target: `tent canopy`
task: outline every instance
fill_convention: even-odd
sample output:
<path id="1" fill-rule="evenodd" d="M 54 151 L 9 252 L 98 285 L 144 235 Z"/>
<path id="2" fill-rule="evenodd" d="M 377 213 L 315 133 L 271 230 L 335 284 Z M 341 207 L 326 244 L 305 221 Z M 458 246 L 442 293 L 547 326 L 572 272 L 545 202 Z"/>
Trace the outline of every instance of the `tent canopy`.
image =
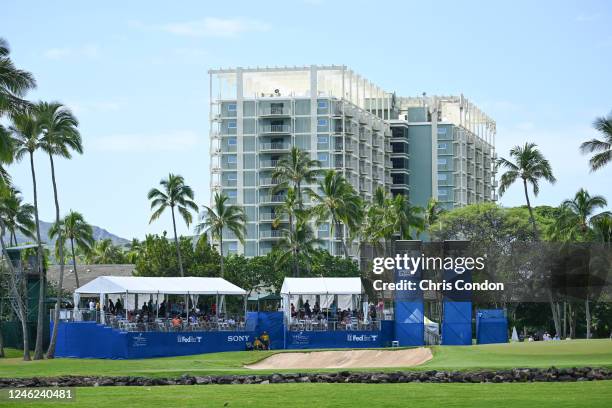
<path id="1" fill-rule="evenodd" d="M 227 295 L 245 295 L 246 291 L 235 285 L 221 278 L 209 277 L 149 277 L 101 276 L 76 289 L 74 293 L 85 294 L 105 294 L 130 293 L 134 294 L 139 293 L 149 294 L 153 293 L 176 294 L 187 294 L 214 295 L 218 294 Z"/>
<path id="2" fill-rule="evenodd" d="M 345 278 L 285 278 L 281 290 L 281 294 L 302 295 L 319 295 L 324 294 L 351 295 L 355 295 L 363 293 L 361 281 L 360 277 L 349 277 Z"/>

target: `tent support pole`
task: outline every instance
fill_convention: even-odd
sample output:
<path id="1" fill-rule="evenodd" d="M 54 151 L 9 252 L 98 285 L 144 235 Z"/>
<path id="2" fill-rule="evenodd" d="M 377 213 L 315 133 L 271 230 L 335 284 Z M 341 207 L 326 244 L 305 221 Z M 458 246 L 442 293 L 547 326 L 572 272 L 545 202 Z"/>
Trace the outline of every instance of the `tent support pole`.
<path id="1" fill-rule="evenodd" d="M 219 296 L 217 291 L 216 296 L 216 300 L 215 307 L 216 319 L 218 323 L 219 317 Z"/>
<path id="2" fill-rule="evenodd" d="M 245 327 L 246 329 L 247 312 L 247 294 L 245 294 L 244 297 L 244 314 L 243 318 L 245 323 Z"/>

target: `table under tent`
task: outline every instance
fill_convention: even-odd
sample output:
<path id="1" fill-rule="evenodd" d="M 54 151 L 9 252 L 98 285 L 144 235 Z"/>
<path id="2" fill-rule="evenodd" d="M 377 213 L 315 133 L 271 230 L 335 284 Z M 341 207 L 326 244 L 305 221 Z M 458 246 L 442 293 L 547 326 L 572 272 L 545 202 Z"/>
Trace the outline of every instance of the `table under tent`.
<path id="1" fill-rule="evenodd" d="M 182 355 L 221 351 L 245 350 L 248 342 L 253 341 L 253 333 L 248 330 L 246 319 L 247 294 L 245 290 L 221 278 L 191 277 L 129 277 L 101 276 L 75 290 L 74 297 L 75 308 L 69 313 L 64 313 L 65 319 L 60 319 L 57 352 L 57 357 L 131 358 Z"/>
<path id="2" fill-rule="evenodd" d="M 285 348 L 342 347 L 378 347 L 384 345 L 391 337 L 391 323 L 387 324 L 379 318 L 375 305 L 368 303 L 360 277 L 349 277 L 347 278 L 285 278 L 281 290 L 282 305 L 285 325 Z"/>

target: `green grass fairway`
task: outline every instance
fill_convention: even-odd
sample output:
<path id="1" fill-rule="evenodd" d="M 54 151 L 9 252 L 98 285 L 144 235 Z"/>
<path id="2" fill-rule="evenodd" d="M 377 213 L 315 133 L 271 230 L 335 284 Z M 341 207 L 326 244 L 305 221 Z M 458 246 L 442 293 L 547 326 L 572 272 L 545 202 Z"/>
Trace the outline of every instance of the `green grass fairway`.
<path id="1" fill-rule="evenodd" d="M 243 368 L 244 364 L 252 363 L 275 352 L 234 352 L 207 354 L 192 356 L 137 360 L 61 359 L 24 362 L 19 357 L 0 359 L 0 377 L 22 377 L 70 375 L 99 375 L 118 376 L 129 375 L 166 377 L 179 376 L 185 373 L 196 375 L 262 373 L 278 372 L 280 370 L 268 370 L 254 371 Z M 467 346 L 438 346 L 433 348 L 434 358 L 426 364 L 408 369 L 417 370 L 434 369 L 463 370 L 485 368 L 546 367 L 598 366 L 612 367 L 612 341 L 605 339 L 600 340 L 582 340 L 551 342 L 518 343 L 495 345 Z M 326 371 L 324 370 L 299 370 L 303 371 Z M 397 367 L 387 371 L 398 371 Z M 298 370 L 286 370 L 294 372 Z"/>
<path id="2" fill-rule="evenodd" d="M 294 408 L 333 407 L 450 407 L 506 407 L 521 408 L 610 407 L 612 400 L 612 380 L 599 382 L 561 383 L 457 384 L 292 384 L 143 387 L 114 387 L 80 388 L 76 390 L 76 401 L 71 403 L 49 403 L 55 407 L 147 407 L 254 407 L 282 406 Z M 23 402 L 8 403 L 3 402 L 3 407 L 30 407 L 47 405 L 43 403 L 36 405 Z"/>

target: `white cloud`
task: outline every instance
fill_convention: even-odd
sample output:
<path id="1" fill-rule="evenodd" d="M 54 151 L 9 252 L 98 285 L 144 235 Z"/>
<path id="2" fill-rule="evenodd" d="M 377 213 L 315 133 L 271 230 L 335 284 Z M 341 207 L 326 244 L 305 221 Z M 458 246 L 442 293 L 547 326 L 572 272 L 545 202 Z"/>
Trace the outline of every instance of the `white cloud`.
<path id="1" fill-rule="evenodd" d="M 52 48 L 48 49 L 43 52 L 43 57 L 54 60 L 60 60 L 73 57 L 78 58 L 96 59 L 100 57 L 100 53 L 99 49 L 96 45 L 89 44 L 79 47 L 72 47 Z"/>
<path id="2" fill-rule="evenodd" d="M 169 151 L 174 152 L 187 151 L 192 149 L 200 143 L 201 138 L 194 131 L 175 131 L 159 134 L 121 134 L 92 138 L 90 142 L 90 147 L 98 151 L 135 153 L 158 152 L 164 152 Z"/>
<path id="3" fill-rule="evenodd" d="M 121 109 L 126 106 L 126 100 L 108 100 L 106 101 L 67 101 L 65 105 L 71 109 L 77 115 L 81 114 L 90 113 L 102 113 L 115 112 Z"/>
<path id="4" fill-rule="evenodd" d="M 132 20 L 128 21 L 128 25 L 133 28 L 140 29 L 151 29 L 165 32 L 177 35 L 200 38 L 203 37 L 236 37 L 242 34 L 253 32 L 262 32 L 269 31 L 271 28 L 269 24 L 258 20 L 239 17 L 233 18 L 227 18 L 205 17 L 205 18 L 196 20 L 170 23 L 158 25 L 149 25 L 137 20 Z"/>
<path id="5" fill-rule="evenodd" d="M 576 19 L 577 22 L 591 22 L 596 20 L 600 18 L 601 14 L 600 13 L 596 13 L 586 14 L 582 13 L 577 16 Z"/>

